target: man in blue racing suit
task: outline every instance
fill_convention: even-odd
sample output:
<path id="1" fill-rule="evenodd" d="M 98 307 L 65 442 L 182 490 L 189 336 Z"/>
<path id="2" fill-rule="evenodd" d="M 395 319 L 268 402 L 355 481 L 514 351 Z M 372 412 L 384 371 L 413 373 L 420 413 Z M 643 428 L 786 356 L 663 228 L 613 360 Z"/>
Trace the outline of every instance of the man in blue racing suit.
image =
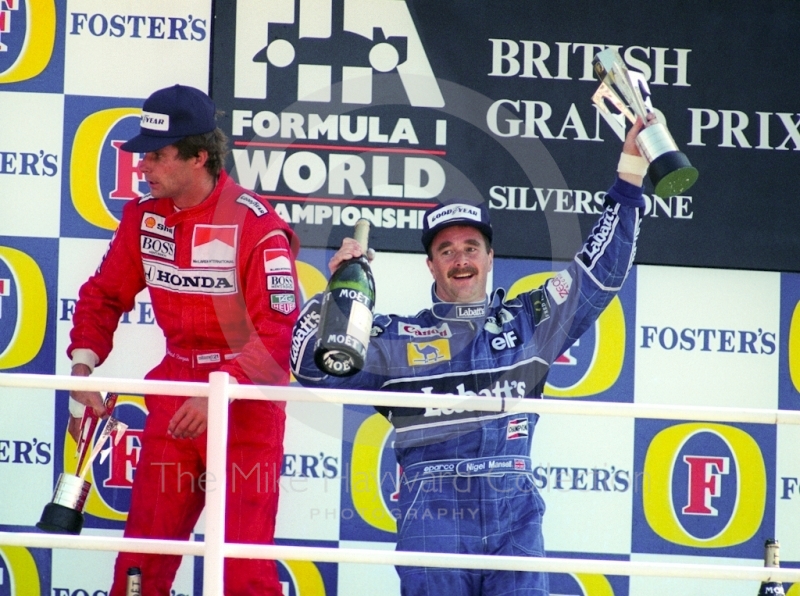
<path id="1" fill-rule="evenodd" d="M 633 261 L 640 219 L 644 210 L 642 182 L 647 163 L 640 155 L 634 139 L 643 126 L 639 119 L 626 136 L 616 181 L 607 194 L 603 212 L 584 245 L 569 266 L 535 290 L 507 300 L 503 288 L 486 297 L 487 277 L 493 263 L 492 232 L 487 207 L 455 203 L 436 206 L 425 214 L 422 241 L 428 256 L 427 264 L 434 278 L 432 307 L 410 317 L 375 315 L 365 368 L 350 377 L 327 376 L 314 365 L 313 355 L 322 296 L 315 296 L 305 306 L 294 328 L 290 363 L 297 381 L 306 386 L 486 396 L 508 399 L 541 397 L 550 365 L 595 321 L 623 284 Z M 545 505 L 532 481 L 531 442 L 538 415 L 472 411 L 454 409 L 378 408 L 396 428 L 395 455 L 403 470 L 399 502 L 397 550 L 496 555 L 545 556 L 541 526 Z M 402 594 L 461 595 L 549 594 L 546 573 L 414 567 L 398 567 Z M 361 256 L 361 248 L 354 239 L 346 239 L 328 265 L 333 272 L 343 260 Z"/>

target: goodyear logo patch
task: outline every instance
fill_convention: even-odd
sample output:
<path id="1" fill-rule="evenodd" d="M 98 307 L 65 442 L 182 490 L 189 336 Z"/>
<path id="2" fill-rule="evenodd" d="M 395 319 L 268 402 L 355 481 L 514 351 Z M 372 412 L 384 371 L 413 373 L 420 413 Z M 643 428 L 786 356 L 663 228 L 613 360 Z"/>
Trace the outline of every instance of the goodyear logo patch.
<path id="1" fill-rule="evenodd" d="M 448 339 L 443 338 L 426 342 L 408 342 L 407 349 L 408 364 L 412 366 L 419 366 L 440 363 L 438 362 L 449 361 L 451 358 L 450 347 Z"/>

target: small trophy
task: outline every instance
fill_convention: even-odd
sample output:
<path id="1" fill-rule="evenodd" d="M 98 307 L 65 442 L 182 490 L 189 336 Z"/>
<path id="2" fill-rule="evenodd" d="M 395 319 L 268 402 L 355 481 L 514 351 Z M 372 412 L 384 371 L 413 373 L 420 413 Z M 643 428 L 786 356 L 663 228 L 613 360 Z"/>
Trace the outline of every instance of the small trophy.
<path id="1" fill-rule="evenodd" d="M 46 532 L 55 533 L 80 534 L 84 521 L 83 510 L 91 485 L 85 477 L 97 456 L 102 453 L 101 462 L 105 460 L 109 451 L 102 452 L 104 444 L 114 434 L 114 443 L 118 444 L 127 429 L 127 425 L 110 416 L 101 434 L 94 446 L 88 460 L 84 466 L 87 452 L 99 420 L 91 408 L 86 407 L 81 425 L 76 457 L 79 458 L 76 474 L 61 473 L 57 482 L 51 502 L 46 505 L 40 519 L 36 526 Z M 104 402 L 107 412 L 112 413 L 117 399 L 117 394 L 108 394 Z"/>
<path id="2" fill-rule="evenodd" d="M 641 73 L 629 71 L 616 49 L 609 48 L 596 54 L 593 60 L 594 74 L 602 83 L 591 99 L 604 114 L 611 114 L 606 99 L 633 123 L 638 115 L 646 126 L 638 135 L 636 141 L 639 150 L 649 163 L 648 174 L 654 186 L 655 194 L 662 197 L 668 197 L 682 194 L 694 184 L 698 176 L 698 170 L 692 166 L 687 157 L 680 151 L 665 124 L 658 122 L 648 124 L 647 115 L 653 111 L 648 84 Z"/>

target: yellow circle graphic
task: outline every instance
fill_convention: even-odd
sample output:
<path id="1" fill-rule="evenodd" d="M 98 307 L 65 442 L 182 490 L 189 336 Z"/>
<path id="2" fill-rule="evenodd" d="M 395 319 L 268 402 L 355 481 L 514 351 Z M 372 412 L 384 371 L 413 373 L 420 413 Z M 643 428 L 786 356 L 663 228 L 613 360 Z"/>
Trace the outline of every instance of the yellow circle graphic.
<path id="1" fill-rule="evenodd" d="M 296 261 L 296 265 L 298 280 L 300 284 L 301 296 L 302 303 L 304 303 L 313 296 L 324 291 L 327 285 L 327 278 L 317 268 L 307 263 L 300 261 Z"/>
<path id="2" fill-rule="evenodd" d="M 10 369 L 25 365 L 34 359 L 41 349 L 45 338 L 47 317 L 47 293 L 43 275 L 36 261 L 25 253 L 9 247 L 0 246 L 0 257 L 7 265 L 11 271 L 17 291 L 17 317 L 15 329 L 11 340 L 0 356 L 0 369 Z"/>
<path id="3" fill-rule="evenodd" d="M 28 20 L 28 24 L 22 49 L 16 61 L 4 72 L 0 74 L 0 83 L 13 83 L 31 79 L 39 75 L 48 65 L 52 56 L 55 43 L 56 27 L 56 15 L 55 4 L 53 0 L 27 0 L 26 5 Z"/>
<path id="4" fill-rule="evenodd" d="M 749 434 L 735 427 L 710 423 L 686 423 L 664 429 L 653 438 L 647 452 L 644 467 L 643 503 L 645 517 L 652 530 L 662 538 L 676 544 L 703 549 L 729 547 L 743 543 L 753 537 L 760 527 L 765 509 L 767 480 L 764 460 L 759 446 Z M 693 436 L 704 432 L 713 433 L 725 442 L 735 458 L 738 473 L 736 502 L 728 524 L 715 536 L 704 539 L 697 538 L 688 533 L 681 524 L 673 506 L 672 480 L 678 454 L 683 445 Z"/>
<path id="5" fill-rule="evenodd" d="M 82 218 L 94 226 L 112 231 L 118 227 L 118 220 L 109 210 L 105 203 L 99 180 L 100 158 L 108 133 L 122 119 L 133 116 L 138 116 L 142 111 L 138 108 L 113 108 L 94 113 L 83 121 L 76 132 L 70 160 L 70 192 L 73 205 Z"/>
<path id="6" fill-rule="evenodd" d="M 789 333 L 787 355 L 790 374 L 795 390 L 800 392 L 800 301 L 795 307 L 791 319 Z"/>
<path id="7" fill-rule="evenodd" d="M 0 548 L 0 556 L 6 560 L 7 566 L 11 571 L 11 580 L 10 593 L 16 596 L 40 596 L 41 593 L 40 578 L 36 563 L 30 551 L 23 547 L 5 546 Z"/>
<path id="8" fill-rule="evenodd" d="M 296 596 L 325 596 L 326 593 L 323 580 L 318 568 L 314 563 L 305 561 L 281 561 L 288 571 L 295 588 Z"/>
<path id="9" fill-rule="evenodd" d="M 614 591 L 609 581 L 604 575 L 594 574 L 582 574 L 578 573 L 573 575 L 586 596 L 614 596 Z"/>
<path id="10" fill-rule="evenodd" d="M 582 378 L 569 387 L 557 387 L 547 382 L 544 393 L 547 397 L 570 398 L 587 397 L 601 393 L 612 387 L 619 377 L 624 363 L 626 332 L 624 314 L 620 300 L 616 295 L 595 323 L 595 348 L 591 359 Z M 538 288 L 555 275 L 555 272 L 543 272 L 522 277 L 509 288 L 509 299 Z"/>
<path id="11" fill-rule="evenodd" d="M 380 463 L 385 444 L 392 430 L 392 426 L 386 418 L 377 412 L 365 420 L 357 431 L 353 445 L 350 488 L 355 509 L 366 523 L 380 530 L 393 533 L 397 531 L 396 519 L 392 515 L 385 502 L 380 485 Z"/>

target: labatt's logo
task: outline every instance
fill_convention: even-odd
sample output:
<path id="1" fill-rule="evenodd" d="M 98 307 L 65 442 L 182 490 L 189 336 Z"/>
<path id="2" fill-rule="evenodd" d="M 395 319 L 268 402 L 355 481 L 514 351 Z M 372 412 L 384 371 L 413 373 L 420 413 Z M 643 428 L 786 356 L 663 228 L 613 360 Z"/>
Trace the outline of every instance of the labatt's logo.
<path id="1" fill-rule="evenodd" d="M 547 383 L 544 393 L 549 397 L 571 398 L 576 397 L 585 397 L 601 393 L 611 388 L 620 376 L 624 362 L 626 338 L 626 329 L 623 309 L 619 297 L 615 296 L 595 323 L 596 347 L 591 361 L 585 367 L 585 373 L 570 386 L 560 387 Z M 554 272 L 543 272 L 526 276 L 518 280 L 510 287 L 508 295 L 510 299 L 524 293 L 534 290 L 556 275 Z"/>
<path id="2" fill-rule="evenodd" d="M 118 442 L 111 441 L 105 446 L 103 456 L 97 457 L 85 477 L 92 485 L 84 509 L 85 513 L 110 522 L 124 522 L 127 518 L 134 475 L 139 459 L 144 422 L 147 413 L 143 396 L 119 395 L 113 415 L 129 427 Z M 76 459 L 76 444 L 69 434 L 65 432 L 64 455 L 64 470 L 69 473 L 75 473 Z M 101 433 L 105 423 L 100 423 L 97 428 L 89 449 L 93 449 L 94 443 Z"/>
<path id="3" fill-rule="evenodd" d="M 112 137 L 130 138 L 138 132 L 140 109 L 123 107 L 107 109 L 91 114 L 82 121 L 75 134 L 70 159 L 70 193 L 73 206 L 82 218 L 96 227 L 112 231 L 117 228 L 122 208 L 127 200 L 138 199 L 143 194 L 139 188 L 144 179 L 138 168 L 139 155 L 122 151 L 120 147 L 124 141 Z"/>
<path id="4" fill-rule="evenodd" d="M 697 548 L 724 548 L 744 543 L 754 536 L 759 529 L 765 512 L 767 481 L 764 459 L 756 441 L 743 430 L 723 424 L 686 423 L 666 428 L 654 437 L 648 449 L 644 465 L 643 509 L 646 519 L 653 531 L 665 540 L 679 545 Z"/>
<path id="5" fill-rule="evenodd" d="M 283 596 L 326 596 L 326 591 L 323 579 L 319 569 L 313 562 L 303 561 L 278 561 L 278 574 L 282 589 Z"/>
<path id="6" fill-rule="evenodd" d="M 29 363 L 36 357 L 44 343 L 47 319 L 47 293 L 43 274 L 35 260 L 27 254 L 17 249 L 0 245 L 0 283 L 2 287 L 0 293 L 0 320 L 3 331 L 0 335 L 5 345 L 0 352 L 0 370 L 17 368 Z M 2 272 L 3 264 L 10 272 L 9 278 Z M 6 333 L 9 329 L 13 329 L 9 338 Z"/>
<path id="7" fill-rule="evenodd" d="M 297 100 L 320 102 L 340 101 L 351 104 L 371 104 L 373 73 L 397 73 L 412 106 L 439 108 L 444 106 L 444 100 L 406 3 L 393 0 L 346 0 L 334 3 L 330 0 L 253 0 L 237 4 L 237 18 L 234 95 L 238 98 L 266 99 L 277 85 L 274 81 L 281 71 L 290 67 L 296 72 Z M 341 81 L 341 98 L 333 96 L 331 81 Z M 326 56 L 329 64 L 320 64 L 320 56 Z M 304 63 L 312 51 L 313 63 Z M 334 10 L 343 10 L 343 16 L 333 14 Z M 343 30 L 335 29 L 340 22 Z"/>
<path id="8" fill-rule="evenodd" d="M 0 546 L 0 596 L 41 596 L 42 583 L 36 562 L 30 551 L 24 547 Z"/>
<path id="9" fill-rule="evenodd" d="M 55 43 L 57 20 L 55 2 L 51 0 L 0 0 L 0 66 L 0 84 L 21 82 L 34 78 L 43 72 L 51 60 Z"/>

